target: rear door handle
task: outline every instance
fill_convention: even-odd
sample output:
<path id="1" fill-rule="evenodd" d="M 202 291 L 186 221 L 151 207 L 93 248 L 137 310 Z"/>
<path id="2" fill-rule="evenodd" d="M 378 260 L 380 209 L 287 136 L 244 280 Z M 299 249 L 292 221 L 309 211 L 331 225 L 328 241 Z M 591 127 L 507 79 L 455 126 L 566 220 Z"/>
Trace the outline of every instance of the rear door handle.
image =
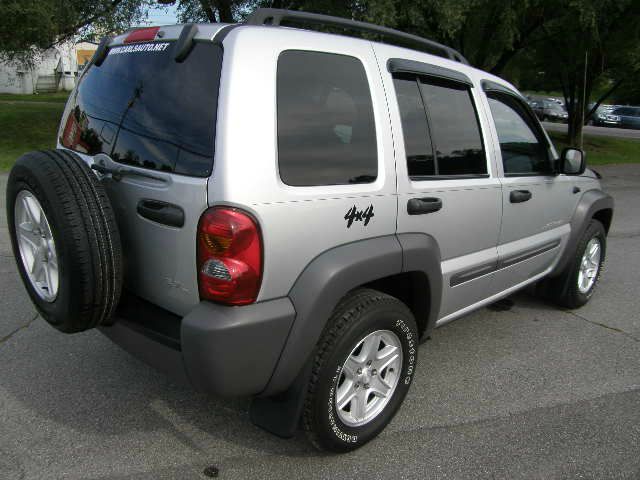
<path id="1" fill-rule="evenodd" d="M 530 191 L 526 190 L 515 190 L 510 192 L 510 202 L 513 203 L 520 203 L 525 202 L 531 199 L 532 198 L 532 194 Z"/>
<path id="2" fill-rule="evenodd" d="M 143 217 L 155 222 L 174 227 L 180 228 L 184 226 L 185 218 L 183 209 L 179 206 L 157 200 L 143 199 L 137 204 L 137 212 Z"/>
<path id="3" fill-rule="evenodd" d="M 407 206 L 407 211 L 409 215 L 418 215 L 432 213 L 438 211 L 442 208 L 443 204 L 441 198 L 431 197 L 426 197 L 424 198 L 413 198 L 408 201 Z"/>

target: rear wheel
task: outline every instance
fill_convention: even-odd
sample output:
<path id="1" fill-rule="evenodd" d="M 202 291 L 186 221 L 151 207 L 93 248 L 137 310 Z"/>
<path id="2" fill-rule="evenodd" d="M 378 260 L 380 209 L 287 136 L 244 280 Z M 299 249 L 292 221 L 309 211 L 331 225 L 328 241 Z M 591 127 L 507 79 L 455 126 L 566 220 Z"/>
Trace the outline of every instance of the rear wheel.
<path id="1" fill-rule="evenodd" d="M 357 291 L 345 298 L 337 307 L 324 332 L 317 349 L 304 409 L 303 423 L 308 436 L 314 445 L 321 449 L 337 452 L 346 452 L 360 447 L 378 435 L 392 419 L 408 392 L 416 366 L 418 337 L 416 324 L 412 314 L 404 304 L 395 298 L 369 289 Z"/>
<path id="2" fill-rule="evenodd" d="M 24 285 L 41 316 L 57 329 L 68 333 L 77 332 L 109 323 L 120 296 L 122 281 L 122 259 L 120 239 L 114 215 L 102 184 L 79 156 L 66 151 L 56 150 L 29 153 L 19 158 L 12 170 L 7 185 L 7 216 L 13 250 Z"/>

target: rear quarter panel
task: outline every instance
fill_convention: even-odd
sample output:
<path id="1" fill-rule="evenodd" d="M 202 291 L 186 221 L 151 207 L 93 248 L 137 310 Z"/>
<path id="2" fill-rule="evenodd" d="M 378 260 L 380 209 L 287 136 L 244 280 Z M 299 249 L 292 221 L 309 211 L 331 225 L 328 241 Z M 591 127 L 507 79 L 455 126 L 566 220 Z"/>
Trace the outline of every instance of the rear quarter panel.
<path id="1" fill-rule="evenodd" d="M 370 42 L 299 30 L 263 27 L 241 27 L 232 31 L 224 41 L 225 53 L 221 85 L 214 170 L 208 186 L 209 205 L 232 205 L 245 209 L 255 216 L 261 226 L 264 251 L 263 279 L 258 301 L 285 296 L 306 266 L 318 255 L 334 247 L 359 240 L 395 233 L 397 209 L 395 167 L 386 101 L 380 75 Z M 284 50 L 307 50 L 347 55 L 358 58 L 363 64 L 371 90 L 377 140 L 378 176 L 375 182 L 368 184 L 307 187 L 291 187 L 281 181 L 278 172 L 277 145 L 276 78 L 278 57 Z M 354 205 L 359 211 L 373 205 L 374 215 L 366 226 L 363 221 L 355 222 L 348 229 L 345 215 Z"/>

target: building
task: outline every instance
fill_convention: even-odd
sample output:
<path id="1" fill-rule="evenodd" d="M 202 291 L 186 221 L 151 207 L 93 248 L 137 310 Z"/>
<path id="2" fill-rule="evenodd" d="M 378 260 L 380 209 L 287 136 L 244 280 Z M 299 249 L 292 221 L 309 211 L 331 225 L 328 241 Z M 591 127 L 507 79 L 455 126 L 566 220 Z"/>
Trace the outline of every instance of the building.
<path id="1" fill-rule="evenodd" d="M 97 44 L 90 42 L 65 42 L 48 49 L 41 54 L 33 66 L 20 65 L 13 62 L 0 62 L 0 93 L 27 94 L 51 92 L 73 89 L 78 74 L 87 63 L 97 48 Z"/>

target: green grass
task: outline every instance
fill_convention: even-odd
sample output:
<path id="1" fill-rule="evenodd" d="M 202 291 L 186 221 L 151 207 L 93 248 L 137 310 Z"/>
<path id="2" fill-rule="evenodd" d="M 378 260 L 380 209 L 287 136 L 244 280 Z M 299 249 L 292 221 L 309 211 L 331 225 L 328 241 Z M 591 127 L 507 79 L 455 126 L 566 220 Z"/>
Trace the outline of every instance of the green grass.
<path id="1" fill-rule="evenodd" d="M 629 163 L 640 163 L 640 140 L 598 136 L 593 136 L 585 135 L 583 140 L 584 144 L 584 149 L 587 155 L 587 165 L 599 165 Z M 555 145 L 559 154 L 563 148 L 567 146 L 566 138 L 566 134 L 558 132 L 549 131 L 548 133 Z"/>
<path id="2" fill-rule="evenodd" d="M 19 156 L 29 151 L 55 147 L 57 130 L 63 110 L 67 94 L 58 94 L 24 95 L 0 95 L 0 172 L 8 171 Z M 635 140 L 596 136 L 584 136 L 584 145 L 587 155 L 587 164 L 596 165 L 622 163 L 640 163 L 640 140 Z M 560 152 L 566 145 L 566 135 L 558 132 L 548 132 Z"/>
<path id="3" fill-rule="evenodd" d="M 38 94 L 27 95 L 5 94 L 0 94 L 0 102 L 48 102 L 65 103 L 69 95 L 69 92 L 56 92 L 58 93 Z"/>
<path id="4" fill-rule="evenodd" d="M 56 143 L 57 128 L 64 108 L 64 102 L 50 103 L 29 102 L 11 103 L 0 101 L 0 172 L 9 170 L 17 158 L 28 151 L 53 148 Z"/>

